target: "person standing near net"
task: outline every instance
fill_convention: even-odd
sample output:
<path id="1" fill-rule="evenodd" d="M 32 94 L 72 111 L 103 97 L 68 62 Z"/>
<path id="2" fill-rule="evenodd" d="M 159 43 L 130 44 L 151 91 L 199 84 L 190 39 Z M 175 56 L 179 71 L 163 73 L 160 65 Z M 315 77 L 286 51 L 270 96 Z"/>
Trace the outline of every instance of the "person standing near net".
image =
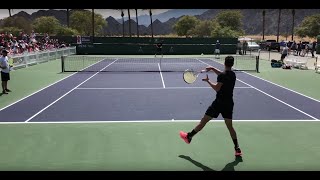
<path id="1" fill-rule="evenodd" d="M 163 43 L 163 41 L 159 41 L 156 45 L 156 49 L 155 58 L 158 53 L 162 55 L 160 56 L 163 57 L 162 49 Z"/>
<path id="2" fill-rule="evenodd" d="M 283 63 L 283 62 L 285 58 L 288 54 L 289 49 L 286 44 L 285 44 L 282 51 L 281 55 L 281 59 L 280 59 L 282 63 Z"/>
<path id="3" fill-rule="evenodd" d="M 242 55 L 246 55 L 246 53 L 248 45 L 247 41 L 245 41 L 244 40 L 243 45 L 242 49 L 243 47 L 243 51 Z"/>
<path id="4" fill-rule="evenodd" d="M 212 103 L 207 109 L 199 124 L 195 126 L 193 130 L 187 133 L 183 131 L 180 131 L 180 137 L 189 145 L 194 136 L 203 129 L 208 122 L 212 119 L 218 117 L 220 113 L 224 119 L 229 132 L 234 144 L 235 156 L 241 156 L 242 154 L 241 150 L 239 146 L 236 132 L 233 127 L 232 122 L 233 109 L 234 105 L 233 96 L 233 92 L 236 80 L 236 75 L 231 69 L 234 64 L 234 56 L 226 56 L 224 64 L 225 68 L 223 72 L 211 66 L 207 67 L 205 71 L 212 71 L 218 75 L 217 79 L 217 83 L 214 83 L 209 80 L 208 75 L 202 80 L 208 83 L 217 93 L 216 98 Z"/>
<path id="5" fill-rule="evenodd" d="M 4 49 L 3 51 L 2 49 L 2 56 L 0 58 L 1 75 L 2 85 L 2 90 L 3 88 L 2 94 L 9 94 L 7 93 L 12 91 L 8 89 L 7 84 L 7 83 L 10 79 L 10 68 L 11 68 L 8 61 L 8 56 L 7 58 L 8 51 Z"/>
<path id="6" fill-rule="evenodd" d="M 216 41 L 215 50 L 215 58 L 219 59 L 220 57 L 220 44 L 219 40 Z"/>

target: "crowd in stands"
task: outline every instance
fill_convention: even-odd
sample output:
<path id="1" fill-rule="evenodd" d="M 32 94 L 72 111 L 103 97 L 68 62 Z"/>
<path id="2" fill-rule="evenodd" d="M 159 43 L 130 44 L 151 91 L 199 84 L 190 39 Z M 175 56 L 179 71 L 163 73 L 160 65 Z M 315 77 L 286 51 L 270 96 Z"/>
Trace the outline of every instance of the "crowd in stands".
<path id="1" fill-rule="evenodd" d="M 37 36 L 35 32 L 33 30 L 30 34 L 30 35 L 23 32 L 20 32 L 19 36 L 16 37 L 9 33 L 8 32 L 0 33 L 0 52 L 4 49 L 5 49 L 9 52 L 8 54 L 9 56 L 22 54 L 27 53 L 42 51 L 46 50 L 50 50 L 59 48 L 63 48 L 68 46 L 69 45 L 64 42 L 59 42 L 58 39 L 51 39 L 49 35 L 47 33 L 43 36 Z"/>

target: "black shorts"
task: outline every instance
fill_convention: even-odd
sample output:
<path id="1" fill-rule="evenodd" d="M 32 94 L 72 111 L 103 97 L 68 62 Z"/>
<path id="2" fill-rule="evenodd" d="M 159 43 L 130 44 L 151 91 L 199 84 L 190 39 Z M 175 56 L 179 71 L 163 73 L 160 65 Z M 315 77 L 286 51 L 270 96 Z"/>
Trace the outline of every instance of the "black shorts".
<path id="1" fill-rule="evenodd" d="M 205 114 L 205 115 L 209 116 L 213 118 L 217 118 L 219 116 L 220 112 L 223 118 L 232 119 L 234 103 L 232 101 L 228 102 L 223 102 L 221 103 L 216 100 L 212 102 L 212 103 L 208 108 Z"/>
<path id="2" fill-rule="evenodd" d="M 157 52 L 161 53 L 162 52 L 162 48 L 157 48 Z"/>
<path id="3" fill-rule="evenodd" d="M 1 71 L 1 79 L 2 81 L 6 81 L 10 80 L 10 73 L 5 73 Z"/>

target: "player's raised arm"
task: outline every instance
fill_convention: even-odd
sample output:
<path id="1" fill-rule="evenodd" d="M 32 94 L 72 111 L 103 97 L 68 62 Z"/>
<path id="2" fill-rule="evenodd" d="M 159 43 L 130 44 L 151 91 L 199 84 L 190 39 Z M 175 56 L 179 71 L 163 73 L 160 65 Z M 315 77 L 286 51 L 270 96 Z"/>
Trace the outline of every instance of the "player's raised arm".
<path id="1" fill-rule="evenodd" d="M 218 75 L 222 73 L 220 70 L 212 66 L 208 66 L 207 68 L 206 66 L 206 72 L 212 71 L 216 73 Z"/>

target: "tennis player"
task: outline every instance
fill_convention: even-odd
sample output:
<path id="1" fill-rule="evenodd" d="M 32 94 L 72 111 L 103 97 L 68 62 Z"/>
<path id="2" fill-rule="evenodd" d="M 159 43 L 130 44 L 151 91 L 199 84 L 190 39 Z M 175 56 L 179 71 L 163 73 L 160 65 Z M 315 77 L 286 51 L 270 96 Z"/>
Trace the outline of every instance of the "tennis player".
<path id="1" fill-rule="evenodd" d="M 156 45 L 156 49 L 155 58 L 158 53 L 162 55 L 160 56 L 163 57 L 162 48 L 163 44 L 163 40 L 159 41 Z"/>
<path id="2" fill-rule="evenodd" d="M 216 42 L 215 49 L 215 53 L 214 51 L 215 55 L 215 58 L 219 59 L 220 57 L 220 43 L 218 39 Z"/>
<path id="3" fill-rule="evenodd" d="M 234 64 L 234 58 L 231 56 L 227 56 L 225 59 L 225 68 L 223 72 L 211 66 L 207 67 L 205 71 L 212 71 L 218 75 L 217 79 L 217 83 L 214 83 L 209 80 L 208 75 L 202 80 L 208 83 L 216 92 L 216 98 L 208 108 L 205 114 L 198 125 L 190 132 L 186 133 L 187 132 L 180 131 L 180 137 L 189 145 L 192 139 L 197 133 L 203 129 L 207 122 L 209 122 L 213 118 L 217 118 L 221 112 L 221 114 L 225 121 L 225 123 L 228 129 L 234 144 L 235 156 L 241 156 L 242 154 L 238 143 L 236 131 L 234 129 L 232 123 L 232 119 L 234 103 L 233 98 L 233 92 L 236 80 L 236 75 L 231 69 Z"/>

